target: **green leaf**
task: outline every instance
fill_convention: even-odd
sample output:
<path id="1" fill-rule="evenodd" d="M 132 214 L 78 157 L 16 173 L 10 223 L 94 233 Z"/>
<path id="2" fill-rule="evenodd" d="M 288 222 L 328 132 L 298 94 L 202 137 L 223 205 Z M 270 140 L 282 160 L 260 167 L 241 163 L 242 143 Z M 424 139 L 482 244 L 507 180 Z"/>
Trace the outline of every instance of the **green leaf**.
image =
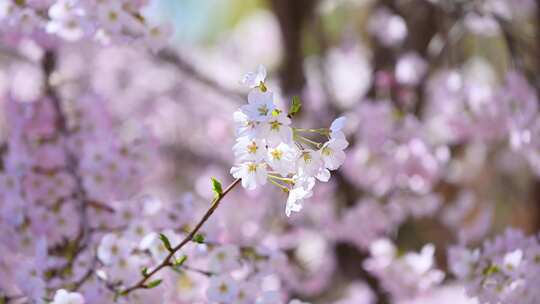
<path id="1" fill-rule="evenodd" d="M 121 290 L 123 291 L 119 291 L 115 292 L 115 293 L 113 297 L 113 302 L 115 302 L 119 299 L 117 298 L 123 297 L 128 295 L 129 291 L 127 290 Z"/>
<path id="2" fill-rule="evenodd" d="M 149 283 L 144 287 L 147 289 L 151 289 L 156 287 L 161 284 L 162 280 L 163 279 L 159 279 L 155 280 Z"/>
<path id="3" fill-rule="evenodd" d="M 204 237 L 202 234 L 198 234 L 193 237 L 193 241 L 200 244 L 204 243 L 205 238 Z"/>
<path id="4" fill-rule="evenodd" d="M 164 246 L 168 251 L 172 251 L 172 249 L 169 239 L 162 233 L 160 233 L 159 236 L 160 240 L 162 241 Z"/>
<path id="5" fill-rule="evenodd" d="M 149 268 L 145 267 L 141 269 L 141 275 L 144 277 L 148 276 L 148 269 Z"/>
<path id="6" fill-rule="evenodd" d="M 179 258 L 174 261 L 174 266 L 177 267 L 182 266 L 184 264 L 188 257 L 186 256 L 188 255 L 183 255 L 183 256 Z"/>
<path id="7" fill-rule="evenodd" d="M 216 197 L 220 197 L 221 196 L 223 192 L 222 185 L 216 178 L 212 177 L 211 179 L 212 183 L 212 187 L 213 191 L 214 192 Z"/>
<path id="8" fill-rule="evenodd" d="M 291 117 L 297 114 L 301 109 L 302 105 L 299 97 L 297 96 L 293 96 L 292 101 L 291 107 L 290 107 L 288 115 Z"/>

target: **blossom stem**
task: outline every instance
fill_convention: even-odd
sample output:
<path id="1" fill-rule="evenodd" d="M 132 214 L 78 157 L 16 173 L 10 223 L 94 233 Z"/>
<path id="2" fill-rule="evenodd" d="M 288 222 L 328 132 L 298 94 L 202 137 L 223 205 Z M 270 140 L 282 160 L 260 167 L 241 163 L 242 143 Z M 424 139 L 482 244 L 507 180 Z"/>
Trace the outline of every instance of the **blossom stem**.
<path id="1" fill-rule="evenodd" d="M 178 268 L 173 267 L 173 270 L 178 272 L 187 271 L 196 273 L 209 277 L 216 275 L 216 273 L 209 271 L 204 270 L 194 267 L 186 265 L 181 265 L 183 266 L 177 267 Z"/>
<path id="2" fill-rule="evenodd" d="M 316 147 L 317 148 L 321 148 L 321 143 L 316 142 L 307 138 L 303 136 L 297 135 L 296 138 L 301 141 L 305 143 L 310 144 Z"/>
<path id="3" fill-rule="evenodd" d="M 285 192 L 289 192 L 289 189 L 285 186 L 279 183 L 272 179 L 268 179 L 271 183 L 275 185 Z"/>
<path id="4" fill-rule="evenodd" d="M 328 135 L 330 132 L 331 131 L 327 128 L 309 129 L 299 128 L 293 128 L 294 131 L 302 132 L 319 133 L 317 134 Z"/>
<path id="5" fill-rule="evenodd" d="M 144 289 L 146 285 L 146 282 L 158 272 L 164 268 L 171 266 L 171 260 L 175 254 L 177 252 L 193 239 L 197 233 L 210 217 L 219 206 L 219 205 L 222 200 L 232 189 L 238 185 L 241 179 L 236 179 L 218 196 L 213 200 L 210 207 L 199 221 L 187 236 L 177 245 L 171 249 L 168 255 L 164 258 L 162 262 L 145 276 L 137 282 L 131 286 L 124 289 L 118 292 L 119 296 L 124 296 L 138 289 Z"/>
<path id="6" fill-rule="evenodd" d="M 271 174 L 269 174 L 268 177 L 284 182 L 288 184 L 293 184 L 294 182 L 292 178 L 286 178 L 279 176 Z"/>

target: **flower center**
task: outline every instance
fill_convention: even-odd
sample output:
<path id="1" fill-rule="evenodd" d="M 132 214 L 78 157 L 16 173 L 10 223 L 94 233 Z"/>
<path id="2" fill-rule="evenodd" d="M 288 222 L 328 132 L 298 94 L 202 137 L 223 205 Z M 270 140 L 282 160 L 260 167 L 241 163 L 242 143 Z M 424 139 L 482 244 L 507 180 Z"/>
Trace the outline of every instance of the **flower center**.
<path id="1" fill-rule="evenodd" d="M 248 172 L 252 173 L 256 172 L 257 169 L 257 165 L 255 163 L 252 163 L 248 164 Z"/>
<path id="2" fill-rule="evenodd" d="M 332 153 L 332 149 L 328 148 L 329 147 L 324 147 L 322 150 L 322 154 L 326 156 L 330 156 Z"/>
<path id="3" fill-rule="evenodd" d="M 253 141 L 247 146 L 247 148 L 249 153 L 251 154 L 255 154 L 257 152 L 258 148 L 257 144 Z"/>
<path id="4" fill-rule="evenodd" d="M 118 14 L 114 11 L 110 11 L 108 14 L 109 19 L 112 21 L 116 21 L 118 18 Z"/>
<path id="5" fill-rule="evenodd" d="M 262 116 L 267 116 L 269 111 L 268 107 L 265 105 L 263 105 L 258 108 L 259 115 L 260 114 Z"/>
<path id="6" fill-rule="evenodd" d="M 219 252 L 217 255 L 217 259 L 222 262 L 225 261 L 226 257 L 226 254 L 223 252 Z"/>
<path id="7" fill-rule="evenodd" d="M 283 152 L 278 149 L 274 149 L 271 153 L 272 158 L 278 160 L 280 160 L 283 154 Z"/>
<path id="8" fill-rule="evenodd" d="M 280 129 L 280 127 L 282 124 L 278 121 L 271 121 L 270 124 L 271 130 L 272 130 L 276 131 Z"/>
<path id="9" fill-rule="evenodd" d="M 228 287 L 225 283 L 221 283 L 223 284 L 220 284 L 219 288 L 219 292 L 224 294 L 228 292 Z"/>
<path id="10" fill-rule="evenodd" d="M 119 251 L 119 247 L 118 249 L 117 245 L 113 245 L 111 248 L 111 251 L 112 255 L 117 255 Z"/>
<path id="11" fill-rule="evenodd" d="M 246 295 L 245 292 L 241 290 L 238 294 L 238 299 L 242 299 L 240 300 L 246 299 Z"/>
<path id="12" fill-rule="evenodd" d="M 304 152 L 302 156 L 305 163 L 310 163 L 312 161 L 312 157 L 310 153 L 308 152 Z"/>

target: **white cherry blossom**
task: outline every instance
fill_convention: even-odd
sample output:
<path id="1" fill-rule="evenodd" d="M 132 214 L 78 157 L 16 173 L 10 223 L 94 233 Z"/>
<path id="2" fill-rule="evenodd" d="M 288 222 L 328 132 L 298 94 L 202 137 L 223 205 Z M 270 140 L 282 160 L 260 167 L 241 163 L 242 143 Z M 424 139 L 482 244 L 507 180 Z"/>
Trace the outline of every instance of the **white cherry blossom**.
<path id="1" fill-rule="evenodd" d="M 127 17 L 127 14 L 122 7 L 122 1 L 106 1 L 104 2 L 100 2 L 97 8 L 97 15 L 103 27 L 108 31 L 112 33 L 116 33 L 120 32 L 123 25 L 126 21 Z"/>
<path id="2" fill-rule="evenodd" d="M 237 139 L 237 143 L 233 147 L 233 151 L 237 160 L 242 161 L 262 161 L 266 157 L 267 153 L 266 145 L 263 140 L 255 138 L 250 138 L 245 136 Z"/>
<path id="3" fill-rule="evenodd" d="M 254 121 L 261 122 L 265 122 L 269 120 L 272 116 L 272 112 L 276 109 L 273 99 L 274 97 L 272 92 L 268 91 L 264 92 L 257 90 L 252 90 L 248 95 L 248 104 L 241 107 L 241 111 L 246 114 L 249 119 Z"/>
<path id="4" fill-rule="evenodd" d="M 255 189 L 258 185 L 262 185 L 266 184 L 267 178 L 267 171 L 265 163 L 253 162 L 246 162 L 239 165 L 235 166 L 231 168 L 230 173 L 236 178 L 241 178 L 242 180 L 241 182 L 243 187 L 249 190 Z"/>
<path id="5" fill-rule="evenodd" d="M 250 88 L 255 88 L 260 86 L 264 82 L 267 75 L 266 68 L 262 65 L 258 65 L 255 71 L 247 73 L 241 80 L 240 83 L 249 87 Z"/>
<path id="6" fill-rule="evenodd" d="M 341 116 L 333 121 L 330 127 L 330 135 L 332 138 L 341 137 L 345 137 L 342 130 L 343 130 L 344 127 L 347 119 L 343 116 Z"/>
<path id="7" fill-rule="evenodd" d="M 274 148 L 269 148 L 267 154 L 267 159 L 268 163 L 274 171 L 278 172 L 281 176 L 285 177 L 295 172 L 296 166 L 296 161 L 299 154 L 299 150 L 294 146 L 285 143 L 281 143 Z"/>
<path id="8" fill-rule="evenodd" d="M 304 302 L 300 300 L 296 299 L 292 299 L 289 303 L 290 304 L 311 304 L 308 302 Z"/>
<path id="9" fill-rule="evenodd" d="M 207 291 L 207 296 L 209 300 L 214 302 L 221 303 L 233 303 L 234 300 L 238 293 L 238 284 L 233 278 L 228 275 L 220 275 L 218 276 L 212 276 L 210 279 L 210 285 Z"/>
<path id="10" fill-rule="evenodd" d="M 260 132 L 261 128 L 260 123 L 253 120 L 248 117 L 244 112 L 240 111 L 235 111 L 233 115 L 233 119 L 235 123 L 236 129 L 236 136 L 246 136 L 250 138 L 255 138 Z"/>
<path id="11" fill-rule="evenodd" d="M 210 259 L 209 266 L 211 271 L 218 273 L 229 271 L 237 269 L 241 266 L 239 261 L 240 257 L 240 252 L 238 247 L 233 245 L 224 245 L 219 247 L 212 251 L 210 255 Z"/>
<path id="12" fill-rule="evenodd" d="M 261 294 L 257 299 L 255 303 L 256 304 L 270 304 L 283 303 L 280 296 L 279 292 L 275 291 L 271 290 L 273 291 L 266 291 Z"/>
<path id="13" fill-rule="evenodd" d="M 131 255 L 120 258 L 116 263 L 107 268 L 107 279 L 113 282 L 121 282 L 124 284 L 131 284 L 135 282 L 138 277 L 139 271 L 144 265 L 145 259 L 137 255 Z"/>
<path id="14" fill-rule="evenodd" d="M 503 265 L 510 271 L 515 269 L 518 268 L 521 263 L 523 259 L 523 252 L 521 249 L 517 249 L 513 251 L 506 254 L 503 259 Z"/>
<path id="15" fill-rule="evenodd" d="M 121 258 L 126 256 L 130 254 L 134 247 L 134 245 L 126 239 L 118 237 L 118 235 L 111 233 L 104 236 L 101 240 L 100 244 L 97 249 L 97 255 L 101 262 L 102 262 L 106 265 L 110 265 L 113 264 Z"/>
<path id="16" fill-rule="evenodd" d="M 475 265 L 478 261 L 480 257 L 480 252 L 478 249 L 474 250 L 469 250 L 461 246 L 456 246 L 449 249 L 449 257 L 452 261 L 449 266 L 449 269 L 459 278 L 465 278 L 472 274 Z"/>
<path id="17" fill-rule="evenodd" d="M 66 290 L 62 289 L 56 291 L 54 298 L 51 304 L 84 304 L 85 302 L 84 298 L 83 297 L 80 293 L 74 292 L 70 292 Z"/>
<path id="18" fill-rule="evenodd" d="M 156 52 L 165 47 L 168 43 L 170 38 L 173 33 L 174 29 L 171 23 L 165 23 L 167 24 L 162 24 L 150 27 L 146 29 L 145 34 L 146 39 L 145 40 L 147 46 L 154 52 Z"/>
<path id="19" fill-rule="evenodd" d="M 282 142 L 289 144 L 292 143 L 293 133 L 292 129 L 288 126 L 291 124 L 291 120 L 287 116 L 285 113 L 280 111 L 279 113 L 273 113 L 270 117 L 267 122 L 264 126 L 264 130 L 265 138 L 267 138 L 269 144 L 276 145 Z"/>
<path id="20" fill-rule="evenodd" d="M 285 212 L 287 216 L 290 216 L 292 212 L 299 212 L 303 207 L 302 202 L 303 204 L 304 199 L 311 197 L 313 194 L 312 190 L 315 184 L 315 180 L 313 177 L 301 176 L 296 176 L 293 178 L 295 185 L 293 189 L 289 191 L 289 195 L 287 201 L 286 208 Z"/>
<path id="21" fill-rule="evenodd" d="M 327 182 L 330 176 L 330 172 L 325 168 L 320 151 L 317 151 L 309 149 L 306 149 L 302 151 L 300 156 L 297 162 L 297 169 L 299 175 L 304 175 L 314 177 L 323 182 Z"/>
<path id="22" fill-rule="evenodd" d="M 321 150 L 321 154 L 324 164 L 327 169 L 334 170 L 338 169 L 342 165 L 345 160 L 346 155 L 344 151 L 342 151 L 348 147 L 348 142 L 342 137 L 335 137 L 337 138 L 332 138 L 327 142 L 323 146 Z"/>
<path id="23" fill-rule="evenodd" d="M 256 284 L 252 282 L 246 281 L 239 282 L 238 289 L 236 296 L 233 301 L 233 303 L 238 304 L 250 304 L 254 303 L 254 300 L 256 296 L 257 290 L 258 289 Z"/>
<path id="24" fill-rule="evenodd" d="M 88 22 L 83 17 L 84 12 L 81 8 L 77 8 L 73 0 L 60 0 L 53 4 L 49 9 L 48 13 L 51 20 L 47 24 L 46 29 L 48 33 L 53 33 L 69 41 L 74 41 L 80 39 L 85 33 L 89 26 Z"/>

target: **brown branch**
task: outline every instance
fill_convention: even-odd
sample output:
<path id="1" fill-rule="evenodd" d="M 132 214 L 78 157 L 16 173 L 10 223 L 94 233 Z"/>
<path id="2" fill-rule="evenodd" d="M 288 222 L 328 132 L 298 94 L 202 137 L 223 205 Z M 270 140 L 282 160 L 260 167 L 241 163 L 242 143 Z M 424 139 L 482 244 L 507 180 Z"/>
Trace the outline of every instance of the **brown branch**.
<path id="1" fill-rule="evenodd" d="M 133 285 L 120 291 L 119 290 L 119 295 L 124 296 L 138 289 L 142 289 L 146 288 L 146 282 L 153 276 L 162 269 L 167 267 L 172 266 L 171 260 L 176 253 L 185 245 L 193 239 L 201 228 L 211 216 L 214 212 L 219 206 L 223 198 L 237 185 L 238 185 L 241 179 L 236 179 L 218 196 L 214 199 L 210 207 L 196 225 L 186 237 L 176 246 L 171 249 L 169 253 L 163 261 L 155 268 L 136 283 Z"/>
<path id="2" fill-rule="evenodd" d="M 90 229 L 88 224 L 87 209 L 89 203 L 88 196 L 84 187 L 82 178 L 79 174 L 78 169 L 78 161 L 77 157 L 63 141 L 63 149 L 67 159 L 67 163 L 64 169 L 75 179 L 75 188 L 74 197 L 80 201 L 79 208 L 80 219 L 79 232 L 71 244 L 67 243 L 69 247 L 74 248 L 74 252 L 69 256 L 68 264 L 61 268 L 60 270 L 66 269 L 72 266 L 73 262 L 80 252 L 82 252 L 88 245 Z M 55 89 L 50 83 L 50 78 L 56 67 L 56 54 L 52 51 L 47 51 L 44 56 L 42 66 L 45 76 L 46 74 L 45 91 L 46 95 L 50 97 L 56 116 L 56 129 L 59 136 L 66 137 L 70 137 L 70 131 L 67 125 L 67 119 L 62 107 L 60 99 Z M 57 272 L 62 274 L 62 271 Z"/>
<path id="3" fill-rule="evenodd" d="M 216 92 L 217 93 L 237 101 L 245 101 L 245 96 L 241 93 L 229 88 L 224 87 L 215 80 L 204 74 L 198 70 L 191 64 L 182 58 L 179 54 L 174 51 L 170 50 L 164 50 L 159 53 L 158 56 L 161 60 L 171 64 L 179 70 L 182 74 Z"/>

